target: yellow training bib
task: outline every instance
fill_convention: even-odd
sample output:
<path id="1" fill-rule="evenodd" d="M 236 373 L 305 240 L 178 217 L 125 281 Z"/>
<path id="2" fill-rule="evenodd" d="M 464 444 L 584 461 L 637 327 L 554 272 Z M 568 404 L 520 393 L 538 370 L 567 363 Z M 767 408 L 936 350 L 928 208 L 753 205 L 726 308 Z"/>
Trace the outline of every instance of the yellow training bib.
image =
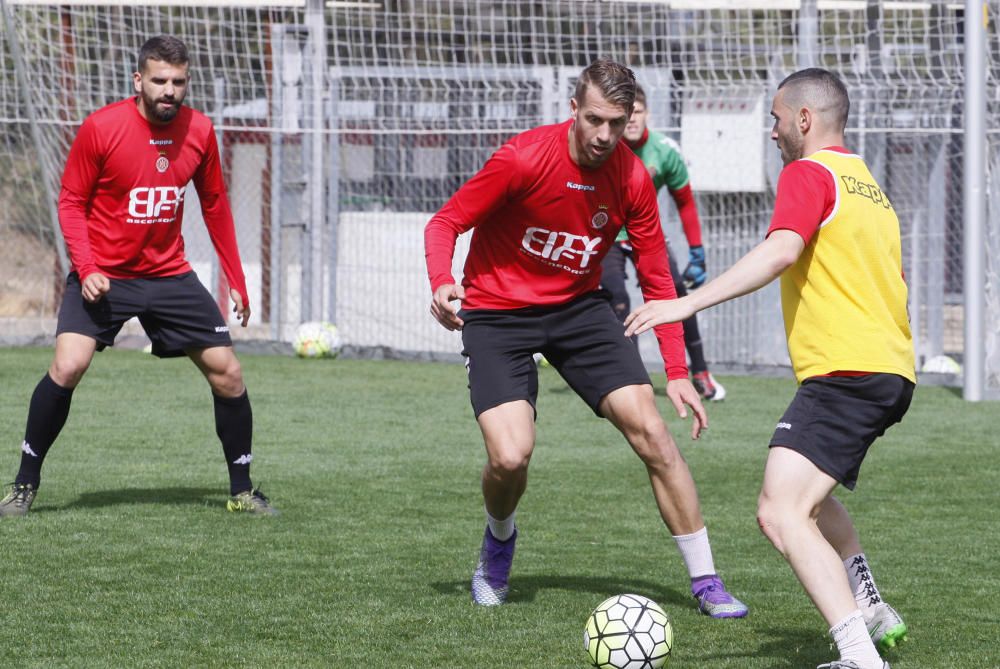
<path id="1" fill-rule="evenodd" d="M 892 372 L 915 382 L 914 353 L 907 309 L 907 288 L 902 275 L 899 222 L 889 199 L 876 182 L 860 156 L 822 149 L 803 159 L 818 163 L 830 172 L 836 187 L 836 204 L 795 263 L 781 275 L 782 306 L 790 356 L 798 380 L 839 371 Z"/>

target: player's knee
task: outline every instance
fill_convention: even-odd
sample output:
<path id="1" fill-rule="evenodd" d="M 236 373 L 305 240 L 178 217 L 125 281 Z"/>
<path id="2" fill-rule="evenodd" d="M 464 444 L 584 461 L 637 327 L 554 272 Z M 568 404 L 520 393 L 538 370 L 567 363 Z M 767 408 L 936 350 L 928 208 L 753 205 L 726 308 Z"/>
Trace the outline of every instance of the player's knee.
<path id="1" fill-rule="evenodd" d="M 649 466 L 664 467 L 674 467 L 680 462 L 681 456 L 666 427 L 662 420 L 657 416 L 642 422 L 628 436 L 629 440 L 639 457 Z"/>
<path id="2" fill-rule="evenodd" d="M 62 355 L 54 358 L 49 369 L 49 375 L 54 382 L 58 385 L 65 388 L 73 388 L 78 384 L 89 367 L 91 359 L 89 356 L 67 355 Z"/>
<path id="3" fill-rule="evenodd" d="M 757 514 L 756 515 L 758 525 L 761 531 L 777 550 L 783 554 L 785 553 L 781 532 L 782 525 L 781 524 L 784 515 L 776 504 L 762 497 L 758 502 Z"/>
<path id="4" fill-rule="evenodd" d="M 209 381 L 214 392 L 218 395 L 229 397 L 236 397 L 242 394 L 245 390 L 241 367 L 237 359 L 234 356 L 229 362 L 214 374 L 209 375 Z"/>
<path id="5" fill-rule="evenodd" d="M 494 455 L 489 458 L 489 469 L 494 476 L 499 479 L 503 479 L 521 474 L 527 469 L 531 456 L 517 450 L 511 450 L 500 453 Z"/>

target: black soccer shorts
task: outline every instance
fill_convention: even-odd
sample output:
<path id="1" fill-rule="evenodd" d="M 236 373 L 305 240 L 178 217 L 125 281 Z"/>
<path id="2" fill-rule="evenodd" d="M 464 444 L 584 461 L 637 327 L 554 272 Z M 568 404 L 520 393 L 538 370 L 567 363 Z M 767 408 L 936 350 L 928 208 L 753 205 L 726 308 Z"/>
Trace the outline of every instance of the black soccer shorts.
<path id="1" fill-rule="evenodd" d="M 228 327 L 220 309 L 194 271 L 175 276 L 127 279 L 110 279 L 111 289 L 96 303 L 87 302 L 82 296 L 80 279 L 76 272 L 70 273 L 58 316 L 57 335 L 65 332 L 83 334 L 98 341 L 97 351 L 113 345 L 116 337 L 126 321 L 136 316 L 152 342 L 152 353 L 162 358 L 183 356 L 186 350 L 232 345 Z"/>
<path id="2" fill-rule="evenodd" d="M 534 409 L 537 401 L 538 385 L 537 368 L 532 356 L 537 352 L 542 354 L 562 376 L 573 390 L 599 415 L 598 405 L 609 392 L 629 385 L 652 384 L 634 344 L 624 336 L 624 328 L 614 315 L 606 291 L 594 291 L 564 304 L 550 307 L 532 307 L 513 310 L 462 310 L 459 315 L 464 321 L 462 336 L 473 409 L 477 418 L 482 412 L 507 402 L 526 399 Z"/>
<path id="3" fill-rule="evenodd" d="M 861 465 L 871 444 L 891 426 L 901 421 L 911 402 L 914 384 L 904 377 L 888 373 L 875 373 L 862 376 L 846 376 L 812 377 L 804 381 L 777 426 L 770 442 L 770 447 L 781 446 L 798 452 L 849 490 L 855 489 Z"/>

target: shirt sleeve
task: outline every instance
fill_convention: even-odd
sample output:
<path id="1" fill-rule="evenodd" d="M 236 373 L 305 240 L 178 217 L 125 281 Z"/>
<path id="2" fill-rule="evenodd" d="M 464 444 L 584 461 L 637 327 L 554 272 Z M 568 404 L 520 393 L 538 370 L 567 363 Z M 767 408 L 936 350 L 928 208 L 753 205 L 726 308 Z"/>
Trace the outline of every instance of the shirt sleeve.
<path id="1" fill-rule="evenodd" d="M 79 275 L 81 282 L 89 275 L 99 271 L 90 243 L 87 220 L 87 207 L 101 169 L 99 142 L 94 124 L 89 119 L 84 121 L 71 147 L 62 177 L 62 186 L 58 203 L 58 216 L 61 229 L 73 267 Z"/>
<path id="2" fill-rule="evenodd" d="M 656 300 L 675 299 L 677 295 L 669 269 L 665 239 L 662 231 L 653 183 L 645 169 L 634 169 L 628 181 L 627 192 L 628 210 L 626 224 L 633 250 L 638 280 L 645 300 Z M 688 377 L 684 346 L 682 323 L 672 323 L 653 327 L 669 381 Z M 642 167 L 637 160 L 636 167 Z"/>
<path id="3" fill-rule="evenodd" d="M 519 181 L 519 164 L 516 151 L 512 145 L 506 143 L 490 158 L 479 172 L 467 181 L 427 223 L 424 233 L 426 264 L 432 292 L 441 286 L 455 282 L 451 269 L 456 240 L 458 236 L 479 224 L 513 195 Z"/>
<path id="4" fill-rule="evenodd" d="M 778 184 L 774 210 L 767 236 L 779 229 L 791 230 L 799 234 L 807 245 L 824 220 L 831 214 L 836 203 L 836 189 L 832 173 L 823 166 L 815 162 L 807 160 L 798 160 L 786 166 L 780 174 Z"/>
<path id="5" fill-rule="evenodd" d="M 686 184 L 678 189 L 669 191 L 677 207 L 678 212 L 689 247 L 702 246 L 701 226 L 696 204 L 690 184 Z"/>
<path id="6" fill-rule="evenodd" d="M 661 163 L 659 168 L 662 172 L 663 183 L 671 192 L 679 190 L 689 184 L 689 174 L 678 144 L 668 137 L 662 136 L 659 140 L 664 146 L 659 148 L 665 149 Z"/>
<path id="7" fill-rule="evenodd" d="M 237 245 L 234 220 L 226 191 L 226 187 L 222 172 L 218 147 L 213 126 L 209 125 L 202 162 L 195 173 L 193 179 L 199 198 L 206 227 L 230 287 L 238 292 L 242 298 L 244 307 L 249 307 L 249 302 L 245 277 Z"/>

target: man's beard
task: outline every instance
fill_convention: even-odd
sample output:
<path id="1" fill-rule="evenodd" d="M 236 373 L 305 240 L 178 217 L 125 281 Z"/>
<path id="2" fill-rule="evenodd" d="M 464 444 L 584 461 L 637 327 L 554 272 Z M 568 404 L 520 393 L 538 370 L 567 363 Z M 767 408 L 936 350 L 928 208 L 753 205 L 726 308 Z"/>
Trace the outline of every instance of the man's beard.
<path id="1" fill-rule="evenodd" d="M 157 100 L 148 96 L 143 91 L 142 96 L 145 107 L 155 120 L 166 123 L 171 121 L 175 118 L 179 111 L 183 98 L 170 100 L 163 99 Z M 166 108 L 161 108 L 159 103 L 165 103 L 169 102 L 173 106 Z"/>

